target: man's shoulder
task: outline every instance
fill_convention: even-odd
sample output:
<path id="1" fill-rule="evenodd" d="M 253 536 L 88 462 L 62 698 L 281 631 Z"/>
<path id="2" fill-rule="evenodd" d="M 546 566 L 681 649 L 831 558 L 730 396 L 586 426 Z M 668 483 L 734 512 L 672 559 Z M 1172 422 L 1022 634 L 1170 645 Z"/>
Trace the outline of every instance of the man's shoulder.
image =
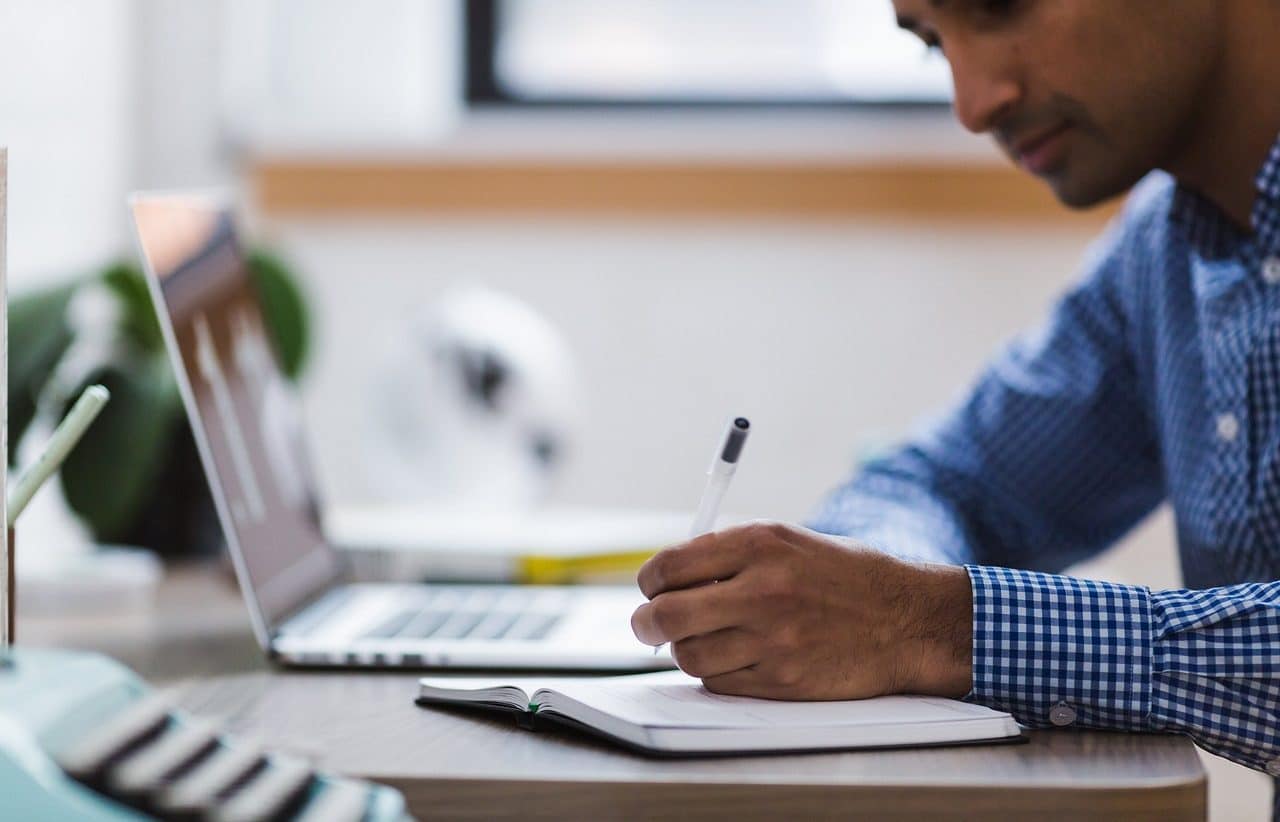
<path id="1" fill-rule="evenodd" d="M 1164 172 L 1152 172 L 1137 183 L 1130 191 L 1119 214 L 1112 220 L 1107 229 L 1091 247 L 1086 266 L 1087 279 L 1099 279 L 1121 286 L 1133 286 L 1164 266 L 1164 258 L 1171 246 L 1169 232 L 1177 202 L 1177 183 Z"/>
<path id="2" fill-rule="evenodd" d="M 1122 334 L 1126 345 L 1134 352 L 1143 350 L 1143 341 L 1150 341 L 1162 325 L 1161 319 L 1170 301 L 1180 302 L 1184 278 L 1177 276 L 1179 244 L 1171 233 L 1175 212 L 1179 208 L 1177 183 L 1166 174 L 1157 172 L 1146 176 L 1131 189 L 1121 211 L 1110 223 L 1105 232 L 1091 243 L 1084 257 L 1079 277 L 1064 297 L 1075 306 L 1088 306 L 1100 322 Z"/>
<path id="3" fill-rule="evenodd" d="M 1127 228 L 1140 231 L 1163 230 L 1169 225 L 1175 204 L 1177 193 L 1177 185 L 1175 180 L 1165 172 L 1153 171 L 1140 180 L 1131 190 L 1126 199 L 1119 219 L 1121 224 Z"/>

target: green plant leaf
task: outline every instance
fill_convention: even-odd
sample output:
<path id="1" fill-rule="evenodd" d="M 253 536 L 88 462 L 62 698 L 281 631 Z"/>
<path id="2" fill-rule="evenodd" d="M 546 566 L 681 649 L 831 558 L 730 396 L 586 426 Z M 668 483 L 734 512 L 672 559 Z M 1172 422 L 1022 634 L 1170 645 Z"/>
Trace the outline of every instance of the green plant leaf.
<path id="1" fill-rule="evenodd" d="M 91 375 L 85 385 L 101 382 L 113 396 L 62 467 L 61 481 L 67 504 L 83 518 L 99 542 L 115 542 L 127 531 L 147 500 L 166 491 L 153 483 L 168 455 L 174 427 L 182 422 L 180 400 L 163 355 L 153 355 L 119 364 Z"/>
<path id="2" fill-rule="evenodd" d="M 260 249 L 248 252 L 247 263 L 262 305 L 265 323 L 271 336 L 282 370 L 290 380 L 297 380 L 307 360 L 310 333 L 306 303 L 294 277 L 280 258 L 269 252 Z"/>
<path id="3" fill-rule="evenodd" d="M 102 281 L 119 300 L 122 308 L 121 331 L 136 347 L 147 352 L 164 352 L 164 340 L 148 287 L 142 271 L 133 263 L 119 262 L 108 267 L 101 275 Z"/>
<path id="4" fill-rule="evenodd" d="M 11 465 L 16 453 L 16 447 L 35 415 L 37 399 L 54 368 L 72 342 L 72 335 L 66 320 L 67 306 L 78 284 L 74 283 L 27 294 L 10 300 L 8 304 L 9 337 L 7 387 L 9 404 L 8 451 Z"/>

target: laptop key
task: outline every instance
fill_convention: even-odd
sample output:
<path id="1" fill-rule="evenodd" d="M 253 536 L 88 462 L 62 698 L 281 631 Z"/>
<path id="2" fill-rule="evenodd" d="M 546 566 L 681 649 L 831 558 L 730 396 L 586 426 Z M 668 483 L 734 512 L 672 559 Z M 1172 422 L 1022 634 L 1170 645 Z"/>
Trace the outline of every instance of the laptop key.
<path id="1" fill-rule="evenodd" d="M 556 596 L 548 597 L 545 592 L 534 594 L 521 591 L 502 592 L 501 596 L 484 590 L 463 593 L 449 589 L 436 598 L 436 605 L 428 609 L 420 608 L 401 610 L 364 634 L 365 639 L 467 639 L 494 640 L 498 639 L 533 640 L 544 638 L 558 623 L 562 608 L 530 608 L 531 605 L 563 605 L 565 598 Z M 450 607 L 439 607 L 446 602 Z"/>
<path id="2" fill-rule="evenodd" d="M 435 633 L 447 620 L 450 616 L 449 612 L 435 610 L 420 612 L 400 633 L 399 637 L 422 638 L 432 637 Z"/>
<path id="3" fill-rule="evenodd" d="M 502 593 L 495 606 L 495 610 L 518 612 L 528 611 L 533 601 L 533 594 L 522 588 L 514 587 Z"/>
<path id="4" fill-rule="evenodd" d="M 454 613 L 434 634 L 432 638 L 439 639 L 458 639 L 466 637 L 484 617 L 484 613 L 466 612 Z"/>
<path id="5" fill-rule="evenodd" d="M 385 620 L 379 625 L 363 634 L 365 638 L 389 638 L 397 635 L 421 612 L 415 609 L 400 612 Z"/>
<path id="6" fill-rule="evenodd" d="M 461 608 L 464 599 L 463 595 L 456 590 L 447 588 L 436 590 L 430 603 L 432 610 L 446 613 L 450 613 Z"/>
<path id="7" fill-rule="evenodd" d="M 533 641 L 544 639 L 560 620 L 562 614 L 554 613 L 528 613 L 509 629 L 503 639 Z"/>
<path id="8" fill-rule="evenodd" d="M 540 620 L 526 638 L 530 640 L 543 640 L 559 622 L 561 618 L 561 614 L 547 614 L 542 616 Z"/>
<path id="9" fill-rule="evenodd" d="M 465 591 L 462 596 L 462 602 L 458 608 L 460 610 L 479 612 L 488 612 L 495 608 L 500 596 L 499 592 L 487 587 L 477 587 Z"/>
<path id="10" fill-rule="evenodd" d="M 468 636 L 470 638 L 491 640 L 500 638 L 513 626 L 522 614 L 517 613 L 497 612 L 490 614 L 483 619 Z"/>

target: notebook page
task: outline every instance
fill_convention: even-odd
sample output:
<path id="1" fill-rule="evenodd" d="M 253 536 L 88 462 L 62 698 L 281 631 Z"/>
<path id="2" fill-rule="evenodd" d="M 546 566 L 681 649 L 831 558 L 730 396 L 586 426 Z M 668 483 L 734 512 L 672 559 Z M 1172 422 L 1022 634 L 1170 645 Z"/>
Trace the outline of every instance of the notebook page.
<path id="1" fill-rule="evenodd" d="M 545 680 L 514 678 L 496 681 L 493 677 L 440 676 L 419 678 L 419 696 L 437 700 L 463 702 L 479 702 L 494 701 L 523 706 L 527 705 L 530 696 L 539 686 L 546 684 Z"/>
<path id="2" fill-rule="evenodd" d="M 635 676 L 564 680 L 554 684 L 554 692 L 631 723 L 652 727 L 748 728 L 842 726 L 930 723 L 991 719 L 1005 715 L 984 707 L 942 698 L 918 696 L 891 696 L 862 700 L 830 702 L 794 702 L 719 695 L 706 690 L 699 680 L 677 671 Z M 538 694 L 533 701 L 543 702 Z"/>

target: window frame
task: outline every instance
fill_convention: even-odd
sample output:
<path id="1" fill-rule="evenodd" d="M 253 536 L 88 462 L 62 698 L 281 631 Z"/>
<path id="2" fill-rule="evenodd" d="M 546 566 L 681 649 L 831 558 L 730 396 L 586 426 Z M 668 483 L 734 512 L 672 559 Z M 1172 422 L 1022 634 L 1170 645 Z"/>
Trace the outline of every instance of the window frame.
<path id="1" fill-rule="evenodd" d="M 463 7 L 463 79 L 464 101 L 468 108 L 509 109 L 636 109 L 680 110 L 685 109 L 795 111 L 831 110 L 897 112 L 934 112 L 951 109 L 951 102 L 906 99 L 892 100 L 861 100 L 844 97 L 764 97 L 752 99 L 703 97 L 624 99 L 605 97 L 549 97 L 529 99 L 514 95 L 504 89 L 497 75 L 496 54 L 502 0 L 465 0 Z"/>

